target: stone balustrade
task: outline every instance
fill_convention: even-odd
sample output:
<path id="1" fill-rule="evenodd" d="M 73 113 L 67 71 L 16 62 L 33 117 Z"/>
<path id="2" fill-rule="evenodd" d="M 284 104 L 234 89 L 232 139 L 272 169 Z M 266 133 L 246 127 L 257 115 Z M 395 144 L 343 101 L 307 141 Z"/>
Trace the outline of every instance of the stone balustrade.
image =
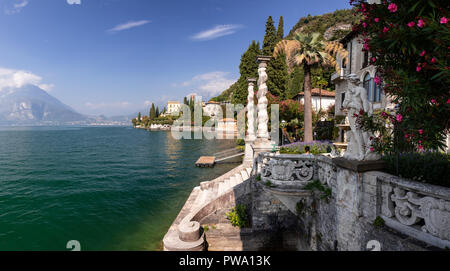
<path id="1" fill-rule="evenodd" d="M 438 186 L 411 181 L 392 176 L 379 175 L 377 179 L 379 191 L 377 207 L 386 224 L 390 227 L 412 236 L 417 239 L 441 248 L 450 247 L 450 189 Z"/>

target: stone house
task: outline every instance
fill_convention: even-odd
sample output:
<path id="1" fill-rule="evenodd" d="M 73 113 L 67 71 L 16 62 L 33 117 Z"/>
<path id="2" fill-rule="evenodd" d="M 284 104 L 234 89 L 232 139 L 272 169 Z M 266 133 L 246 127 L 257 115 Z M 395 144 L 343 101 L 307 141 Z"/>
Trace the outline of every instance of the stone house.
<path id="1" fill-rule="evenodd" d="M 311 92 L 312 106 L 314 111 L 318 112 L 320 108 L 322 111 L 326 111 L 331 105 L 335 104 L 335 92 L 330 91 L 316 88 L 315 88 L 311 90 Z M 304 92 L 300 92 L 300 93 L 296 95 L 293 99 L 296 100 L 301 103 L 304 104 Z"/>

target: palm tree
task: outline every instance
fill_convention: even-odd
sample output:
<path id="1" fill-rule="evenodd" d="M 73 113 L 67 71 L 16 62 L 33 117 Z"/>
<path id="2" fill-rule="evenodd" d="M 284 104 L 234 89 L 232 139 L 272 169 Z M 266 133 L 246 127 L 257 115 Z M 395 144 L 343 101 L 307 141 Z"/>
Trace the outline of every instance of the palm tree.
<path id="1" fill-rule="evenodd" d="M 275 57 L 283 53 L 286 55 L 288 65 L 293 66 L 302 66 L 304 73 L 304 141 L 309 142 L 313 141 L 312 128 L 312 111 L 311 88 L 311 68 L 321 65 L 324 66 L 338 66 L 335 57 L 339 55 L 344 58 L 346 57 L 346 52 L 338 42 L 326 42 L 320 39 L 320 33 L 314 33 L 304 34 L 296 33 L 296 34 L 293 40 L 281 40 L 276 46 L 274 52 Z"/>

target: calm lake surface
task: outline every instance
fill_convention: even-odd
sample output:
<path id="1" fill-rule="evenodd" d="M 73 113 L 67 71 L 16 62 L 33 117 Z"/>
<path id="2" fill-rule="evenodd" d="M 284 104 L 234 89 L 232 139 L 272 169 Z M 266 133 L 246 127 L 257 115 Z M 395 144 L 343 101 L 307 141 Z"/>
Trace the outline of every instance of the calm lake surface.
<path id="1" fill-rule="evenodd" d="M 195 168 L 194 163 L 202 155 L 210 155 L 218 151 L 234 147 L 234 140 L 174 140 L 169 132 L 152 132 L 124 127 L 91 127 L 87 128 L 39 127 L 0 127 L 0 250 L 67 250 L 66 245 L 69 240 L 76 240 L 80 242 L 82 250 L 154 250 L 161 249 L 161 240 L 186 200 L 193 187 L 204 181 L 217 177 L 236 166 L 236 164 L 225 164 L 210 168 Z"/>

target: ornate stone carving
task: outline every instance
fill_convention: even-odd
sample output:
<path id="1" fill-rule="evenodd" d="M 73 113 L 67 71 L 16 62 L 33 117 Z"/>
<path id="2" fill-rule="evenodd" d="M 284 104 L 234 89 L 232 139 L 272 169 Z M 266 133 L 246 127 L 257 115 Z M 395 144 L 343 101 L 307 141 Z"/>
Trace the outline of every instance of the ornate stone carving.
<path id="1" fill-rule="evenodd" d="M 332 186 L 334 182 L 335 184 L 336 178 L 336 167 L 333 165 L 319 161 L 317 162 L 318 170 L 318 175 L 319 181 L 323 184 L 327 184 L 328 186 Z"/>
<path id="2" fill-rule="evenodd" d="M 388 183 L 382 183 L 381 190 L 382 203 L 381 208 L 382 215 L 388 218 L 395 218 L 397 221 L 406 226 L 417 226 L 422 225 L 421 230 L 434 236 L 444 240 L 450 240 L 450 202 L 445 200 L 429 196 L 424 196 L 417 192 L 409 191 L 407 188 L 393 185 Z"/>
<path id="3" fill-rule="evenodd" d="M 301 157 L 294 159 L 285 159 L 284 157 L 276 156 L 266 156 L 266 157 L 258 160 L 261 165 L 261 174 L 262 178 L 267 180 L 274 181 L 298 182 L 302 183 L 307 182 L 312 180 L 314 175 L 314 161 L 307 159 L 302 159 Z M 260 157 L 266 155 L 262 153 Z"/>
<path id="4" fill-rule="evenodd" d="M 267 84 L 266 83 L 268 77 L 266 71 L 268 61 L 271 57 L 258 57 L 259 64 L 258 71 L 259 78 L 258 79 L 258 91 L 257 93 L 258 103 L 257 107 L 258 111 L 257 115 L 258 117 L 258 125 L 257 136 L 258 138 L 269 139 L 268 124 L 269 119 L 267 109 L 268 101 L 266 96 L 268 92 Z"/>
<path id="5" fill-rule="evenodd" d="M 359 128 L 357 124 L 355 115 L 359 115 L 360 111 L 367 112 L 370 116 L 373 113 L 372 106 L 368 100 L 366 90 L 360 86 L 360 80 L 355 74 L 351 74 L 346 77 L 349 87 L 345 94 L 345 98 L 342 106 L 347 109 L 347 115 L 351 130 L 346 134 L 348 142 L 348 148 L 343 157 L 353 160 L 376 160 L 380 159 L 380 156 L 370 150 L 371 146 L 371 141 L 370 139 L 373 135 Z"/>
<path id="6" fill-rule="evenodd" d="M 249 82 L 248 87 L 248 96 L 247 101 L 248 99 L 247 112 L 247 138 L 250 142 L 256 139 L 255 132 L 255 116 L 256 116 L 254 100 L 254 82 L 256 82 L 256 78 L 249 78 L 248 81 Z"/>

